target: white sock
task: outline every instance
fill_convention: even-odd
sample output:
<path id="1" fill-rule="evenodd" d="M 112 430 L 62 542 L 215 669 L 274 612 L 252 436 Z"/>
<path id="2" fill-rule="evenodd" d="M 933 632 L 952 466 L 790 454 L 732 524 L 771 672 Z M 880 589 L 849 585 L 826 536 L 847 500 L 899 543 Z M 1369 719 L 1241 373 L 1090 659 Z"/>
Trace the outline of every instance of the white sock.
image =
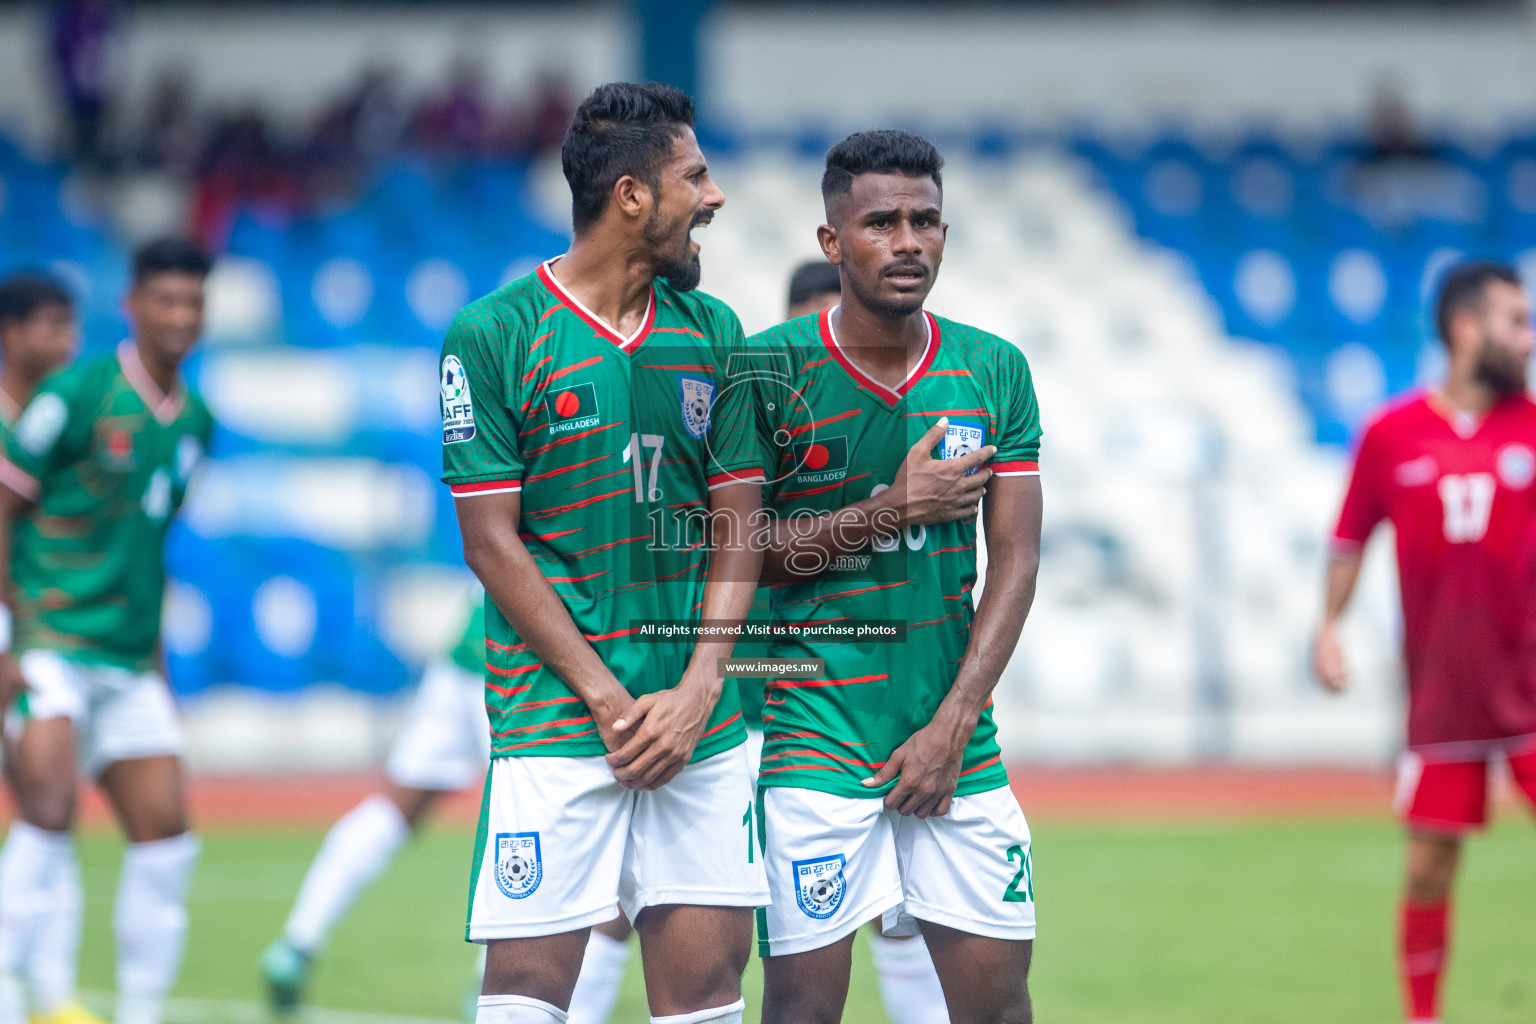
<path id="1" fill-rule="evenodd" d="M 684 1014 L 649 1017 L 651 1024 L 741 1024 L 745 1005 L 744 999 L 739 999 L 733 1003 L 725 1006 L 696 1011 Z"/>
<path id="2" fill-rule="evenodd" d="M 529 997 L 517 995 L 483 995 L 478 998 L 475 1024 L 566 1024 L 568 1014 L 552 1004 Z"/>
<path id="3" fill-rule="evenodd" d="M 117 942 L 117 982 L 118 1000 L 114 1024 L 160 1024 L 164 998 L 176 981 L 184 953 L 187 925 L 186 894 L 200 849 L 200 841 L 189 832 L 166 839 L 130 844 L 125 851 L 114 911 L 114 926 Z"/>
<path id="4" fill-rule="evenodd" d="M 921 936 L 904 939 L 889 938 L 882 935 L 873 935 L 870 939 L 873 963 L 877 972 L 878 984 L 884 1006 L 892 1024 L 949 1024 L 949 1017 L 940 982 L 925 942 Z"/>
<path id="5" fill-rule="evenodd" d="M 54 882 L 46 896 L 46 906 L 40 910 L 33 927 L 32 948 L 28 956 L 27 971 L 31 985 L 33 1014 L 45 1014 L 75 999 L 84 900 L 79 861 L 71 846 L 70 857 L 55 873 Z"/>
<path id="6" fill-rule="evenodd" d="M 69 833 L 44 831 L 19 819 L 13 822 L 0 853 L 0 1024 L 22 1024 L 25 1018 L 22 977 L 33 944 L 38 913 L 46 906 L 46 896 L 53 888 L 57 874 L 72 857 L 72 841 Z"/>
<path id="7" fill-rule="evenodd" d="M 299 950 L 312 954 L 322 948 L 333 928 L 363 890 L 381 874 L 409 834 L 409 826 L 396 804 L 383 794 L 371 795 L 333 824 L 304 879 L 283 932 L 288 941 Z"/>
<path id="8" fill-rule="evenodd" d="M 590 934 L 568 1013 L 570 1024 L 606 1024 L 616 1002 L 630 954 L 630 944 L 626 941 L 618 941 L 594 928 Z"/>

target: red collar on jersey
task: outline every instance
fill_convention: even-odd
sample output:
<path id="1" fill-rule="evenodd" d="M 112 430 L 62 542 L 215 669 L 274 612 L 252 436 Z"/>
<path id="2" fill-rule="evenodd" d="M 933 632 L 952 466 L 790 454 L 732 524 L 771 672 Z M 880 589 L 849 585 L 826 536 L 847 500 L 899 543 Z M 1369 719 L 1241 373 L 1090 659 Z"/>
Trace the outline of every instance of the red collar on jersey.
<path id="1" fill-rule="evenodd" d="M 924 314 L 928 327 L 928 340 L 923 355 L 908 376 L 894 389 L 868 375 L 846 354 L 837 339 L 831 321 L 831 315 L 839 307 L 835 306 L 820 313 L 819 322 L 821 340 L 830 353 L 856 382 L 890 404 L 896 404 L 924 376 L 934 362 L 939 347 L 941 335 L 940 328 L 935 318 L 925 310 Z"/>
<path id="2" fill-rule="evenodd" d="M 554 276 L 550 268 L 562 257 L 555 257 L 540 265 L 537 270 L 540 281 L 566 306 L 585 322 L 600 336 L 611 342 L 626 353 L 632 353 L 642 344 L 652 329 L 655 318 L 656 302 L 654 284 L 651 289 L 645 314 L 641 324 L 634 334 L 626 338 L 609 326 L 565 289 Z"/>
<path id="3" fill-rule="evenodd" d="M 165 425 L 173 422 L 180 413 L 184 403 L 184 391 L 179 383 L 170 395 L 164 394 L 143 365 L 135 343 L 130 339 L 120 343 L 117 352 L 120 368 L 126 378 L 159 423 Z"/>

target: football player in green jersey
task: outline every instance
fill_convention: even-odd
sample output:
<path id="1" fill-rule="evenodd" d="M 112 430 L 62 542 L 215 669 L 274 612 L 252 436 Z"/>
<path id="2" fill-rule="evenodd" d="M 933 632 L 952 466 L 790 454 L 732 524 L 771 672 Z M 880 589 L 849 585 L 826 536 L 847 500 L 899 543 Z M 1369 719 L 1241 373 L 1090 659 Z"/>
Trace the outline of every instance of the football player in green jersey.
<path id="1" fill-rule="evenodd" d="M 1017 640 L 1034 593 L 1041 511 L 1038 469 L 1039 419 L 1029 369 L 1020 351 L 999 338 L 923 310 L 943 255 L 941 157 L 928 142 L 904 132 L 880 131 L 854 134 L 830 150 L 822 185 L 828 223 L 817 232 L 824 252 L 843 274 L 838 308 L 772 328 L 749 343 L 784 367 L 785 377 L 764 400 L 779 447 L 768 490 L 779 521 L 764 569 L 773 586 L 774 656 L 823 661 L 815 676 L 770 679 L 764 714 L 766 738 L 758 787 L 764 857 L 774 901 L 759 916 L 760 951 L 765 957 L 765 1022 L 837 1021 L 846 999 L 852 935 L 861 922 L 883 914 L 886 932 L 924 934 L 956 1024 L 1030 1020 L 1027 976 L 1035 927 L 1029 830 L 1002 769 L 990 697 Z M 985 595 L 975 607 L 977 518 L 963 510 L 979 498 L 989 554 Z M 935 491 L 934 464 L 949 469 Z"/>
<path id="2" fill-rule="evenodd" d="M 70 295 L 56 280 L 40 274 L 21 273 L 0 282 L 0 443 L 7 437 L 21 411 L 46 376 L 74 358 L 79 332 Z M 35 913 L 25 972 L 35 1024 L 96 1024 L 99 1020 L 76 1000 L 76 978 L 84 902 L 78 859 L 73 854 L 57 873 L 54 890 L 44 897 L 44 904 Z M 5 736 L 6 782 L 20 801 L 12 771 L 15 756 Z M 13 733 L 20 731 L 25 708 L 19 705 L 9 718 Z"/>
<path id="3" fill-rule="evenodd" d="M 367 797 L 332 826 L 310 866 L 280 936 L 263 953 L 260 968 L 271 1008 L 279 1014 L 290 1014 L 299 1006 L 316 958 L 333 929 L 361 892 L 383 872 L 396 852 L 441 796 L 464 789 L 484 773 L 491 743 L 482 683 L 486 660 L 483 595 L 477 587 L 454 649 L 426 665 L 404 726 L 392 744 L 386 764 L 387 785 Z M 620 915 L 607 924 L 594 927 L 570 1007 L 574 1024 L 605 1024 L 616 998 L 629 954 L 628 921 Z"/>
<path id="4" fill-rule="evenodd" d="M 455 496 L 467 561 L 488 590 L 486 702 L 491 714 L 492 754 L 473 870 L 467 938 L 489 945 L 480 1024 L 563 1023 L 591 928 L 610 919 L 619 901 L 639 932 L 652 1019 L 677 1024 L 741 1021 L 740 977 L 751 948 L 751 909 L 768 898 L 753 840 L 751 786 L 736 688 L 723 686 L 718 664 L 730 651 L 757 582 L 762 553 L 746 536 L 761 506 L 762 465 L 749 387 L 732 387 L 730 357 L 744 342 L 738 319 L 723 303 L 695 291 L 701 268 L 691 229 L 709 222 L 724 201 L 694 138 L 692 102 L 671 86 L 616 83 L 600 87 L 579 106 L 562 145 L 562 163 L 572 191 L 575 237 L 567 253 L 462 310 L 445 338 L 441 371 L 445 475 Z M 714 636 L 693 632 L 701 622 L 722 627 Z"/>
<path id="5" fill-rule="evenodd" d="M 212 424 L 206 406 L 181 383 L 179 367 L 201 333 L 207 256 L 181 240 L 160 240 L 138 250 L 125 306 L 134 334 L 109 355 L 77 364 L 45 381 L 17 421 L 0 462 L 0 592 L 10 596 L 15 644 L 0 659 L 0 699 L 25 691 L 26 711 L 15 763 L 21 815 L 12 825 L 0 858 L 0 1021 L 9 1024 L 23 1019 L 19 974 L 32 932 L 32 914 L 70 862 L 78 764 L 95 777 L 106 792 L 128 837 L 116 903 L 118 1024 L 158 1024 L 182 959 L 186 926 L 185 897 L 199 843 L 187 829 L 179 721 L 160 666 L 159 635 L 164 586 L 163 539 L 209 440 Z"/>
<path id="6" fill-rule="evenodd" d="M 796 319 L 837 305 L 840 295 L 840 270 L 824 260 L 802 262 L 792 273 L 788 289 L 786 320 Z M 750 768 L 755 778 L 757 772 L 762 742 L 762 713 L 764 697 L 763 679 L 758 677 L 738 677 L 736 681 L 744 720 L 747 725 Z M 769 617 L 770 604 L 767 588 L 760 588 L 755 595 L 749 615 L 750 621 L 767 624 Z M 734 656 L 739 659 L 767 657 L 766 644 L 760 640 L 743 640 L 736 645 Z"/>

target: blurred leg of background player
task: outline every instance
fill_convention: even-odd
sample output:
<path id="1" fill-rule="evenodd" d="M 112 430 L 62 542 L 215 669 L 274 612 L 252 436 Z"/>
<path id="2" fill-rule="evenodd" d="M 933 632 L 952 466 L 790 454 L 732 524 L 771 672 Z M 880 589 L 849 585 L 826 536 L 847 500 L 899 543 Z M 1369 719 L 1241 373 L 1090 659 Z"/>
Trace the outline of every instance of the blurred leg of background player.
<path id="1" fill-rule="evenodd" d="M 886 937 L 878 919 L 870 926 L 870 947 L 882 1001 L 892 1024 L 950 1024 L 940 979 L 923 936 Z M 841 297 L 840 269 L 824 259 L 804 262 L 793 271 L 789 285 L 786 320 L 814 314 L 838 305 Z M 744 714 L 759 727 L 757 735 L 748 742 L 755 742 L 754 757 L 762 750 L 761 717 L 764 694 L 761 681 L 743 681 L 757 684 L 750 687 L 743 685 L 741 692 Z M 766 622 L 769 618 L 765 588 L 753 606 L 752 619 Z M 744 643 L 737 646 L 736 657 L 766 657 L 766 645 L 749 646 Z"/>
<path id="2" fill-rule="evenodd" d="M 73 358 L 78 336 L 71 298 L 56 280 L 32 274 L 17 274 L 0 283 L 0 427 L 8 432 L 44 377 Z M 70 841 L 68 859 L 56 873 L 52 889 L 41 893 L 28 913 L 32 922 L 25 970 L 34 1020 L 48 1024 L 85 1024 L 99 1020 L 74 1001 L 84 901 L 78 859 Z M 25 700 L 20 700 L 7 716 L 0 744 L 3 748 L 5 782 L 20 806 L 21 796 L 15 775 L 16 743 L 24 726 Z"/>
<path id="3" fill-rule="evenodd" d="M 407 726 L 394 743 L 385 769 L 389 780 L 383 791 L 369 796 L 334 824 L 309 868 L 283 931 L 262 956 L 261 969 L 272 1008 L 279 1013 L 292 1012 L 300 1003 L 314 963 L 333 930 L 364 889 L 380 876 L 401 846 L 441 796 L 467 788 L 483 777 L 489 756 L 489 725 L 484 707 L 482 676 L 462 663 L 457 657 L 433 663 L 423 676 L 409 714 Z M 627 920 L 619 914 L 614 922 L 593 929 L 571 1010 L 575 1024 L 601 1024 L 611 1012 L 629 953 Z M 483 620 L 477 618 L 469 633 L 479 633 L 473 649 L 483 645 Z"/>
<path id="4" fill-rule="evenodd" d="M 183 780 L 178 756 L 166 754 L 113 760 L 100 769 L 99 779 L 128 837 L 116 899 L 113 923 L 118 945 L 117 970 L 118 1005 L 115 1020 L 123 1024 L 159 1024 L 164 998 L 179 971 L 186 935 L 185 896 L 200 844 L 187 830 Z M 19 973 L 24 964 L 38 953 L 37 911 L 42 898 L 58 891 L 61 876 L 71 871 L 76 767 L 76 730 L 69 716 L 54 715 L 28 722 L 18 745 L 17 777 L 24 817 L 14 823 L 0 859 L 0 928 L 0 971 L 5 989 L 0 1019 L 10 1024 L 7 1012 L 19 1021 Z M 67 979 L 73 976 L 73 963 L 53 967 Z M 40 1019 L 55 1020 L 41 1004 L 35 1003 Z"/>

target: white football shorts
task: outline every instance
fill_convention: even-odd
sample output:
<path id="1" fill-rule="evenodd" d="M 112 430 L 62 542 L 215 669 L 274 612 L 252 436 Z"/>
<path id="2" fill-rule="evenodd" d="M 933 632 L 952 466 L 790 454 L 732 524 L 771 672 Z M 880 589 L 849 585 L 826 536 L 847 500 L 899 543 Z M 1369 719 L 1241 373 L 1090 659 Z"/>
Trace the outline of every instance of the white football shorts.
<path id="1" fill-rule="evenodd" d="M 391 782 L 402 787 L 425 790 L 448 791 L 466 789 L 484 776 L 490 751 L 490 728 L 484 700 L 484 681 L 479 673 L 469 672 L 447 659 L 429 664 L 412 700 L 408 720 L 392 745 L 386 764 L 386 773 Z"/>
<path id="2" fill-rule="evenodd" d="M 8 716 L 7 731 L 17 736 L 27 720 L 41 721 L 67 716 L 74 724 L 78 758 L 82 771 L 96 778 L 114 762 L 181 753 L 185 743 L 171 690 L 161 673 L 73 660 L 59 651 L 32 650 L 20 655 L 19 666 L 27 685 L 25 714 L 19 716 L 13 708 Z"/>
<path id="3" fill-rule="evenodd" d="M 1036 936 L 1030 830 L 1011 789 L 1004 787 L 953 799 L 949 815 L 920 819 L 884 809 L 883 798 L 850 798 L 801 788 L 763 787 L 759 803 L 766 870 L 773 903 L 758 912 L 759 954 L 766 957 L 804 952 L 833 944 L 879 915 L 886 935 L 918 935 L 917 921 L 929 921 L 975 935 L 1008 940 L 1030 940 Z"/>
<path id="4" fill-rule="evenodd" d="M 621 788 L 603 757 L 513 757 L 493 759 L 488 775 L 470 897 L 467 939 L 478 942 L 564 933 L 612 920 L 617 901 L 633 922 L 646 907 L 672 904 L 757 908 L 768 901 L 768 889 L 756 843 L 752 786 L 744 744 L 687 766 L 668 785 L 651 792 Z"/>

